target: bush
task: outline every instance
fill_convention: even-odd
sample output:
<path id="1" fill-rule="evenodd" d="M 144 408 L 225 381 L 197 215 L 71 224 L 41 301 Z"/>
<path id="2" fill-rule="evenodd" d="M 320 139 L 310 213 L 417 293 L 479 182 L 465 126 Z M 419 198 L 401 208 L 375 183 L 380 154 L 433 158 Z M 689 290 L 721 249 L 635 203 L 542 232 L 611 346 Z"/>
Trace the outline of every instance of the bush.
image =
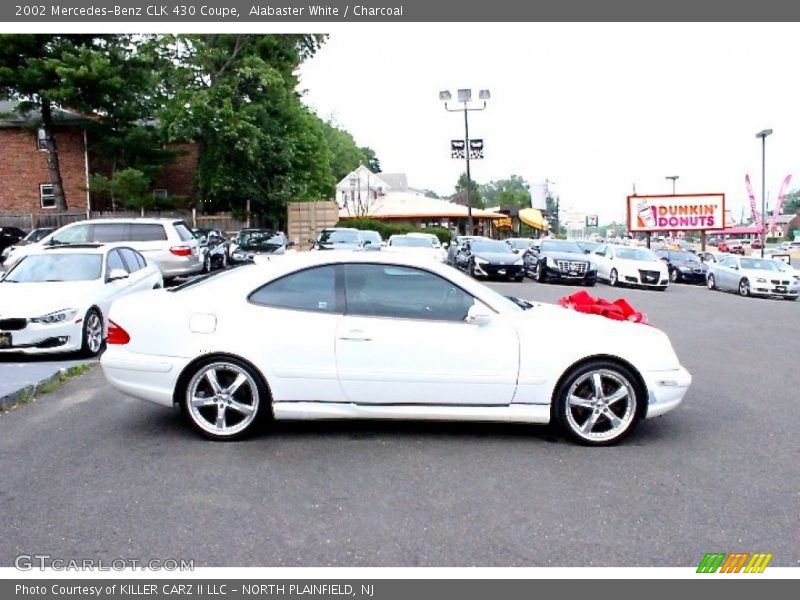
<path id="1" fill-rule="evenodd" d="M 384 241 L 392 235 L 400 235 L 414 232 L 435 234 L 442 243 L 451 242 L 451 233 L 449 229 L 441 227 L 428 227 L 424 228 L 411 225 L 407 223 L 397 223 L 368 219 L 357 218 L 339 221 L 335 227 L 345 227 L 354 228 L 362 230 L 371 230 L 379 232 Z"/>

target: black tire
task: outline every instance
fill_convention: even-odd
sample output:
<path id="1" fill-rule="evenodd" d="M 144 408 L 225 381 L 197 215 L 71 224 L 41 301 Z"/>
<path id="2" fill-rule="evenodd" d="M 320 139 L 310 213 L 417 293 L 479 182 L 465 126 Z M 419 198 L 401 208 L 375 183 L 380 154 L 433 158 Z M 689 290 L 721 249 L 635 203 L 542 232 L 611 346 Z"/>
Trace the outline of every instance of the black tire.
<path id="1" fill-rule="evenodd" d="M 475 266 L 473 262 L 471 260 L 468 264 L 467 271 L 470 277 L 475 278 L 476 278 L 475 270 Z"/>
<path id="2" fill-rule="evenodd" d="M 210 273 L 212 269 L 212 263 L 211 258 L 209 254 L 206 254 L 204 259 L 203 262 L 201 273 L 206 274 Z"/>
<path id="3" fill-rule="evenodd" d="M 646 393 L 639 380 L 628 367 L 610 360 L 593 360 L 570 370 L 562 379 L 554 395 L 553 406 L 553 419 L 568 438 L 582 445 L 591 446 L 606 446 L 619 443 L 634 430 L 645 413 L 646 407 Z M 594 406 L 594 373 L 600 374 L 602 399 L 613 398 L 624 391 L 624 396 L 605 405 L 601 402 Z M 586 401 L 587 407 L 568 400 L 571 396 Z M 582 432 L 581 427 L 589 426 L 587 431 Z M 611 419 L 618 419 L 618 425 Z M 620 404 L 624 399 L 625 405 Z"/>
<path id="4" fill-rule="evenodd" d="M 592 281 L 585 282 L 584 285 L 586 287 L 595 287 L 596 283 L 596 280 L 592 280 Z"/>
<path id="5" fill-rule="evenodd" d="M 739 283 L 738 292 L 741 296 L 746 297 L 750 295 L 750 289 L 749 282 L 746 278 L 742 278 Z"/>
<path id="6" fill-rule="evenodd" d="M 612 269 L 610 272 L 609 277 L 609 284 L 613 287 L 615 287 L 619 285 L 618 277 L 618 273 L 616 269 Z"/>
<path id="7" fill-rule="evenodd" d="M 547 277 L 543 265 L 539 262 L 537 266 L 535 278 L 537 282 L 542 283 L 546 283 Z"/>
<path id="8" fill-rule="evenodd" d="M 715 278 L 713 274 L 708 274 L 707 277 L 707 285 L 708 289 L 713 291 L 718 289 L 717 288 Z"/>
<path id="9" fill-rule="evenodd" d="M 103 318 L 99 310 L 95 308 L 92 308 L 87 311 L 83 321 L 81 348 L 80 352 L 83 357 L 93 358 L 99 355 L 105 344 Z M 99 328 L 99 340 L 98 337 L 98 326 Z"/>
<path id="10" fill-rule="evenodd" d="M 178 395 L 179 402 L 185 417 L 193 429 L 206 438 L 217 441 L 231 441 L 241 439 L 254 433 L 271 413 L 271 397 L 263 378 L 259 372 L 246 362 L 234 357 L 224 356 L 208 359 L 193 365 L 189 371 L 182 375 Z M 240 374 L 246 378 L 232 393 L 229 393 Z M 217 384 L 216 391 L 207 374 L 212 370 Z M 232 424 L 228 425 L 229 413 L 235 417 Z M 197 403 L 207 401 L 202 406 Z M 242 412 L 248 408 L 248 413 Z M 222 417 L 220 428 L 220 413 Z M 192 402 L 193 396 L 196 402 Z"/>
<path id="11" fill-rule="evenodd" d="M 225 271 L 228 267 L 228 259 L 227 252 L 223 253 L 221 261 L 221 269 Z"/>
<path id="12" fill-rule="evenodd" d="M 680 275 L 678 270 L 676 269 L 672 269 L 669 274 L 669 278 L 671 282 L 676 283 L 680 281 Z"/>

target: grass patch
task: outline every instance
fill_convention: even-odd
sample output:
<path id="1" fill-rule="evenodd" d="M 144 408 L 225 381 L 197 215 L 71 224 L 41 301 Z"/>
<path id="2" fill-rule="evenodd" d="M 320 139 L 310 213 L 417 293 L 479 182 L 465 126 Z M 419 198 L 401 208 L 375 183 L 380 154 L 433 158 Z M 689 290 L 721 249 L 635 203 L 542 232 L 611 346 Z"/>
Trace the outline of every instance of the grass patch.
<path id="1" fill-rule="evenodd" d="M 43 395 L 54 392 L 63 382 L 71 378 L 77 377 L 86 373 L 91 369 L 92 365 L 88 364 L 84 364 L 71 367 L 67 369 L 56 378 L 49 382 L 45 383 L 38 387 L 37 392 Z"/>

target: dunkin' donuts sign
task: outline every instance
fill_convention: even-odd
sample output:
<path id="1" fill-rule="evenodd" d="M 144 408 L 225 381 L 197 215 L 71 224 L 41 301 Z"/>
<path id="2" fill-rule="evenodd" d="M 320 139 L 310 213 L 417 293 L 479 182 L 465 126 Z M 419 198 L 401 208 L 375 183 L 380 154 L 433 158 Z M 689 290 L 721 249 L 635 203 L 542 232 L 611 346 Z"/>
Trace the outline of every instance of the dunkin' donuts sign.
<path id="1" fill-rule="evenodd" d="M 703 231 L 724 229 L 725 199 L 724 194 L 694 194 L 686 195 L 627 196 L 628 230 L 632 232 L 641 231 Z"/>

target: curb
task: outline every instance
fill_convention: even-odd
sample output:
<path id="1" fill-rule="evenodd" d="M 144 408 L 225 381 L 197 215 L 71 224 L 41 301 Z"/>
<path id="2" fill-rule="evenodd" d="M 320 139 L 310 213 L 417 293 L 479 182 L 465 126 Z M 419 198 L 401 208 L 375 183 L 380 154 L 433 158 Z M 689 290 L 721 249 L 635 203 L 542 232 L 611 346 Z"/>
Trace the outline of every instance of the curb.
<path id="1" fill-rule="evenodd" d="M 33 384 L 29 384 L 18 390 L 2 396 L 0 396 L 0 412 L 6 412 L 21 404 L 27 403 L 35 399 L 41 387 L 51 384 L 60 380 L 67 375 L 69 369 L 61 367 L 55 373 Z"/>

